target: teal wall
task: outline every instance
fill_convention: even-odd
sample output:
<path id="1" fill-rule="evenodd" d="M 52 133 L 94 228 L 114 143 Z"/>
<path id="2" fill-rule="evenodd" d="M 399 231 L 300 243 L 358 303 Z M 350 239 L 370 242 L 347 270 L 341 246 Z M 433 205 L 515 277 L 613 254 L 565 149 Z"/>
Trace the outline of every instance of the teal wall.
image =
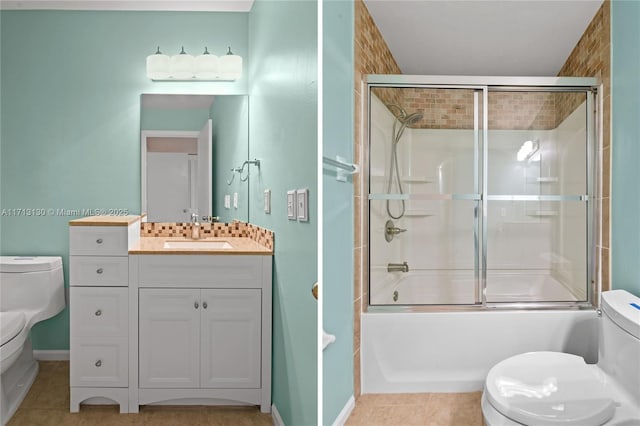
<path id="1" fill-rule="evenodd" d="M 618 289 L 625 289 L 640 297 L 640 193 L 638 185 L 640 181 L 640 111 L 640 1 L 611 1 L 612 97 L 612 180 L 611 201 L 612 205 L 611 220 L 612 229 L 611 253 L 612 287 Z"/>
<path id="2" fill-rule="evenodd" d="M 177 109 L 167 108 L 146 108 L 141 112 L 140 125 L 141 130 L 169 130 L 192 131 L 200 131 L 204 125 L 206 120 L 210 118 L 210 110 L 206 108 Z"/>
<path id="3" fill-rule="evenodd" d="M 55 209 L 122 208 L 139 214 L 140 204 L 140 94 L 145 93 L 168 93 L 247 94 L 247 74 L 235 82 L 151 82 L 145 75 L 145 58 L 159 44 L 165 53 L 177 52 L 181 42 L 187 51 L 198 53 L 206 42 L 211 52 L 222 52 L 225 46 L 232 45 L 235 53 L 248 58 L 248 13 L 28 11 L 3 11 L 0 15 L 1 119 L 0 209 L 32 208 Z M 77 216 L 48 215 L 44 216 L 0 216 L 0 253 L 4 255 L 58 255 L 64 258 L 65 278 L 68 285 L 68 221 Z M 35 349 L 69 349 L 68 310 L 59 315 L 34 327 L 33 341 Z"/>
<path id="4" fill-rule="evenodd" d="M 353 342 L 354 274 L 353 267 L 354 227 L 353 182 L 337 182 L 335 169 L 323 167 L 323 325 L 327 332 L 336 336 L 336 341 L 323 351 L 323 424 L 331 425 L 354 392 L 353 385 L 354 370 L 353 361 Z M 325 83 L 323 95 L 323 155 L 334 159 L 338 155 L 353 162 L 354 142 L 354 113 L 353 109 L 354 83 L 354 7 L 353 2 L 339 1 L 325 1 L 323 5 L 323 79 Z"/>
<path id="5" fill-rule="evenodd" d="M 233 179 L 230 169 L 241 166 L 248 158 L 249 141 L 248 136 L 249 129 L 248 125 L 249 101 L 246 96 L 221 96 L 216 98 L 211 107 L 210 114 L 213 124 L 213 140 L 212 144 L 213 158 L 213 216 L 219 216 L 220 222 L 231 222 L 237 220 L 248 221 L 248 196 L 248 182 L 242 182 L 239 175 L 235 173 Z M 231 209 L 224 209 L 224 194 L 229 194 L 231 198 Z M 238 209 L 233 207 L 233 192 L 238 192 Z M 251 173 L 255 172 L 255 168 L 251 166 Z M 246 169 L 242 176 L 246 178 Z M 231 181 L 231 185 L 227 185 L 226 181 Z"/>
<path id="6" fill-rule="evenodd" d="M 317 277 L 317 111 L 318 92 L 317 47 L 317 3 L 313 1 L 270 1 L 258 0 L 254 4 L 249 20 L 250 70 L 250 157 L 262 160 L 260 175 L 250 181 L 250 222 L 275 231 L 273 326 L 273 401 L 285 424 L 291 426 L 316 425 L 317 407 L 317 307 L 310 290 Z M 303 188 L 310 189 L 309 222 L 287 221 L 286 190 Z M 271 215 L 263 212 L 263 192 L 266 188 L 272 191 Z"/>

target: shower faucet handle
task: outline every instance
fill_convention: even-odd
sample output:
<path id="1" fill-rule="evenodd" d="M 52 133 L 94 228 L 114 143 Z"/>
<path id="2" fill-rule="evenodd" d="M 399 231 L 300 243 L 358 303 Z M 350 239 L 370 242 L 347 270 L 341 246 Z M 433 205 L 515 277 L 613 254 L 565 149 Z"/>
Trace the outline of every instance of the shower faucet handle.
<path id="1" fill-rule="evenodd" d="M 389 227 L 388 229 L 387 227 L 387 232 L 391 234 L 396 235 L 400 233 L 405 232 L 408 230 L 396 227 Z"/>

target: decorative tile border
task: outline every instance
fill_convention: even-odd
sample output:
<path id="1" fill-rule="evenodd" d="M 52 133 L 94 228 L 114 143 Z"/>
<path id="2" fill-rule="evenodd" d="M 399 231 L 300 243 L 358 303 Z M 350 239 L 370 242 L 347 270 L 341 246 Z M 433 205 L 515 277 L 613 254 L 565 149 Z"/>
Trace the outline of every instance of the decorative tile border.
<path id="1" fill-rule="evenodd" d="M 200 224 L 200 234 L 203 238 L 210 237 L 243 237 L 250 238 L 259 244 L 271 250 L 274 248 L 274 232 L 252 224 L 238 221 L 232 223 L 204 223 Z M 141 237 L 190 237 L 193 225 L 189 223 L 155 222 L 142 222 L 140 232 Z"/>

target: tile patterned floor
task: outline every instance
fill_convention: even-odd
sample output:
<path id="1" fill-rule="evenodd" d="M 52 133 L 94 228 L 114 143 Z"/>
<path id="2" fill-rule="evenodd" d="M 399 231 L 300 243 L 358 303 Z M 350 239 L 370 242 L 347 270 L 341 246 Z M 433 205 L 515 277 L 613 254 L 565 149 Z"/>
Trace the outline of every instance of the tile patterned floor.
<path id="1" fill-rule="evenodd" d="M 261 413 L 257 407 L 217 407 L 195 406 L 170 407 L 166 406 L 142 406 L 139 414 L 119 414 L 118 406 L 82 406 L 80 413 L 69 413 L 69 362 L 61 362 L 41 361 L 39 374 L 21 406 L 6 426 L 44 426 L 53 425 L 57 426 L 132 425 L 175 426 L 182 425 L 197 426 L 201 425 L 224 426 L 272 426 L 271 415 Z"/>
<path id="2" fill-rule="evenodd" d="M 346 422 L 346 426 L 483 426 L 482 412 L 480 404 L 481 392 L 472 393 L 430 393 L 408 394 L 368 394 L 362 395 L 357 399 L 355 408 Z"/>

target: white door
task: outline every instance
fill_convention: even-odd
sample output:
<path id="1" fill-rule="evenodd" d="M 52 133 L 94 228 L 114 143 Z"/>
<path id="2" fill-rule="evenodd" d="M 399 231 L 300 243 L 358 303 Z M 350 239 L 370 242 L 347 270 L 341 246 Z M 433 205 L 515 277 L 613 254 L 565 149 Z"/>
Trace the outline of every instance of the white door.
<path id="1" fill-rule="evenodd" d="M 197 196 L 198 214 L 201 216 L 208 216 L 212 215 L 212 129 L 212 120 L 208 119 L 199 134 L 197 142 L 197 154 L 198 162 L 197 169 L 198 177 Z"/>
<path id="2" fill-rule="evenodd" d="M 186 212 L 190 209 L 189 190 L 190 175 L 189 170 L 189 157 L 187 153 L 164 152 L 147 152 L 147 221 L 152 222 L 175 222 L 182 218 L 184 222 L 190 221 L 190 213 Z"/>
<path id="3" fill-rule="evenodd" d="M 139 379 L 141 388 L 199 388 L 200 353 L 200 289 L 165 289 L 145 288 L 139 290 Z"/>
<path id="4" fill-rule="evenodd" d="M 261 289 L 202 289 L 202 318 L 201 387 L 206 388 L 260 388 L 261 342 Z"/>

